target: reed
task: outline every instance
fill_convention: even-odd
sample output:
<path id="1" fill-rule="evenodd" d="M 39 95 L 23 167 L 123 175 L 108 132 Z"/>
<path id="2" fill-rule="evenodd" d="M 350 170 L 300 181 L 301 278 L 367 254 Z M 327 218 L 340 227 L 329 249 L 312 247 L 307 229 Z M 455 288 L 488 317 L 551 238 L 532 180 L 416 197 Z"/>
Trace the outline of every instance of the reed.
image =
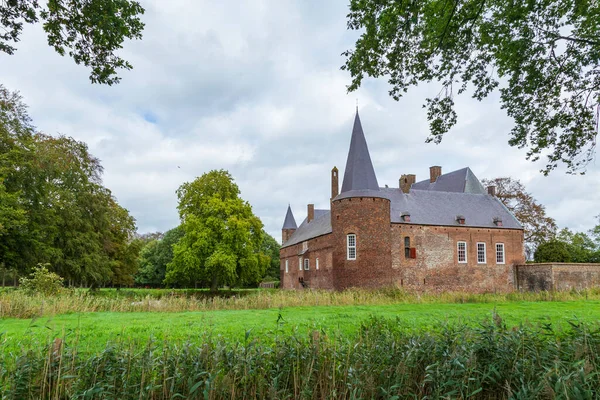
<path id="1" fill-rule="evenodd" d="M 573 324 L 565 331 L 555 332 L 550 325 L 539 327 L 525 325 L 508 329 L 497 314 L 476 328 L 461 325 L 447 326 L 436 332 L 406 333 L 395 320 L 374 318 L 364 322 L 355 336 L 329 336 L 316 330 L 306 335 L 275 333 L 267 342 L 248 333 L 242 342 L 233 342 L 206 334 L 198 342 L 183 344 L 152 342 L 142 347 L 127 341 L 110 342 L 103 351 L 93 354 L 78 351 L 76 340 L 71 343 L 58 339 L 42 345 L 31 343 L 24 346 L 19 354 L 0 354 L 0 389 L 3 399 L 244 399 L 413 399 L 417 398 L 496 399 L 595 399 L 600 395 L 600 331 L 584 324 Z"/>
<path id="2" fill-rule="evenodd" d="M 444 293 L 420 293 L 391 288 L 378 290 L 351 289 L 339 292 L 311 290 L 299 291 L 265 290 L 237 291 L 227 291 L 215 296 L 207 292 L 197 291 L 127 291 L 105 290 L 97 293 L 80 290 L 67 290 L 56 296 L 29 295 L 17 290 L 0 292 L 0 318 L 30 318 L 80 312 L 171 312 L 227 310 L 262 309 L 284 307 L 311 306 L 376 305 L 430 303 L 497 303 L 521 301 L 563 301 L 596 300 L 600 299 L 600 289 L 596 288 L 582 291 L 554 292 L 517 292 L 501 294 L 479 294 L 458 292 Z"/>

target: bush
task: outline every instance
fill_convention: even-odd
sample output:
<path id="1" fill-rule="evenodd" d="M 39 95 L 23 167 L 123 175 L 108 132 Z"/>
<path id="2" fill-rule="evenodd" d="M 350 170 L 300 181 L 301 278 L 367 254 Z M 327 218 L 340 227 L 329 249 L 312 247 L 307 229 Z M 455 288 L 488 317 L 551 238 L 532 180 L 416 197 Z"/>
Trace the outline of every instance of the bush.
<path id="1" fill-rule="evenodd" d="M 553 240 L 546 242 L 539 245 L 534 254 L 534 258 L 536 263 L 555 262 L 571 262 L 572 260 L 571 254 L 569 250 L 568 244 L 564 242 L 556 240 Z"/>
<path id="2" fill-rule="evenodd" d="M 49 271 L 46 266 L 49 264 L 38 264 L 34 269 L 29 278 L 20 278 L 20 289 L 30 294 L 57 295 L 63 287 L 63 278 L 57 274 Z"/>

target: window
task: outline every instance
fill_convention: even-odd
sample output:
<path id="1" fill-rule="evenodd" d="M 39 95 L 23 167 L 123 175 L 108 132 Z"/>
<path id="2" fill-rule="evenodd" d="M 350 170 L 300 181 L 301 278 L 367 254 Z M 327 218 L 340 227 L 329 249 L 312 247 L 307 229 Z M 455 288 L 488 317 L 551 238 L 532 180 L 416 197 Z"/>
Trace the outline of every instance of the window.
<path id="1" fill-rule="evenodd" d="M 310 259 L 306 258 L 304 260 L 304 270 L 309 270 L 309 260 Z"/>
<path id="2" fill-rule="evenodd" d="M 458 262 L 461 263 L 467 263 L 467 243 L 463 241 L 459 241 L 457 244 L 457 248 Z"/>
<path id="3" fill-rule="evenodd" d="M 505 264 L 505 253 L 504 244 L 502 243 L 497 243 L 496 246 L 496 263 L 499 264 Z"/>
<path id="4" fill-rule="evenodd" d="M 410 258 L 410 237 L 405 237 L 404 239 L 405 257 L 406 259 Z"/>
<path id="5" fill-rule="evenodd" d="M 285 273 L 288 273 L 289 271 L 289 260 L 286 259 L 285 262 Z"/>
<path id="6" fill-rule="evenodd" d="M 299 263 L 298 261 L 299 269 L 300 270 L 302 270 L 302 257 L 299 257 Z"/>
<path id="7" fill-rule="evenodd" d="M 318 271 L 319 267 L 319 260 L 320 259 L 316 258 L 316 268 Z"/>
<path id="8" fill-rule="evenodd" d="M 482 242 L 478 243 L 477 244 L 477 263 L 480 264 L 486 264 L 486 244 Z"/>
<path id="9" fill-rule="evenodd" d="M 347 259 L 350 260 L 356 260 L 356 235 L 354 234 L 348 234 L 347 237 Z"/>

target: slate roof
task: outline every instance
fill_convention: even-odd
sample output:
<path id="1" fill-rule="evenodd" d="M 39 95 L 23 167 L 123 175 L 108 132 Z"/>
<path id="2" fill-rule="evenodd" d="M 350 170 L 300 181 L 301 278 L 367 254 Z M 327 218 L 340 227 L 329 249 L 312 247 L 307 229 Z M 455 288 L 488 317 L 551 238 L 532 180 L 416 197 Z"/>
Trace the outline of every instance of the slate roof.
<path id="1" fill-rule="evenodd" d="M 287 210 L 286 215 L 282 229 L 296 229 L 297 225 L 290 206 L 289 204 Z"/>
<path id="2" fill-rule="evenodd" d="M 370 156 L 357 109 L 355 117 L 351 139 L 342 186 L 341 193 L 353 190 L 363 190 L 367 189 L 371 190 L 378 191 L 379 187 Z"/>
<path id="3" fill-rule="evenodd" d="M 501 229 L 522 229 L 522 225 L 517 220 L 496 197 L 486 194 L 447 192 L 432 190 L 411 190 L 407 195 L 399 189 L 391 188 L 379 188 L 379 191 L 366 190 L 345 192 L 337 196 L 334 200 L 338 200 L 346 198 L 369 197 L 385 198 L 390 200 L 390 215 L 391 223 L 406 223 L 422 225 L 469 227 Z M 306 240 L 332 232 L 329 210 L 315 210 L 315 220 L 308 224 L 305 219 L 297 230 L 283 246 L 285 247 L 302 242 Z M 410 222 L 404 222 L 400 216 L 407 211 L 410 215 Z M 457 215 L 465 216 L 465 225 L 459 224 L 456 220 Z M 499 227 L 494 224 L 494 217 L 502 220 L 503 226 Z"/>
<path id="4" fill-rule="evenodd" d="M 306 218 L 292 235 L 287 242 L 284 243 L 282 247 L 285 247 L 296 244 L 315 237 L 330 233 L 332 232 L 331 225 L 330 210 L 315 209 L 315 219 L 308 223 Z"/>
<path id="5" fill-rule="evenodd" d="M 429 179 L 414 183 L 411 187 L 411 189 L 448 192 L 454 192 L 478 194 L 486 194 L 486 191 L 469 167 L 468 167 L 445 174 L 440 175 L 435 182 L 431 183 Z"/>

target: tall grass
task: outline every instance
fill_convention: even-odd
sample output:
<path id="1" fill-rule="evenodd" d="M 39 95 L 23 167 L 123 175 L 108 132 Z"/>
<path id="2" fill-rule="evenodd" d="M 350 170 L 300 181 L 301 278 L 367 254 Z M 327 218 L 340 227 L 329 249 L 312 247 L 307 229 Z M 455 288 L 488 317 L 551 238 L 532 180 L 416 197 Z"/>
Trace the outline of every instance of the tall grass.
<path id="1" fill-rule="evenodd" d="M 502 294 L 479 294 L 455 292 L 451 293 L 429 294 L 412 293 L 397 289 L 367 290 L 354 289 L 340 292 L 308 290 L 304 291 L 261 290 L 238 292 L 226 292 L 221 296 L 215 296 L 200 292 L 159 291 L 154 295 L 147 292 L 125 292 L 117 295 L 115 290 L 108 296 L 104 291 L 99 294 L 86 291 L 66 291 L 58 296 L 27 295 L 18 290 L 0 292 L 0 318 L 30 318 L 78 312 L 97 312 L 101 311 L 116 312 L 165 312 L 264 309 L 282 307 L 310 306 L 371 305 L 426 303 L 495 303 L 517 301 L 570 301 L 586 299 L 600 300 L 600 289 L 593 289 L 577 292 L 517 292 Z"/>
<path id="2" fill-rule="evenodd" d="M 338 399 L 414 399 L 418 398 L 489 399 L 592 399 L 600 397 L 600 332 L 585 325 L 574 324 L 565 332 L 554 332 L 551 326 L 506 328 L 500 317 L 496 316 L 477 327 L 448 326 L 436 333 L 407 333 L 399 328 L 396 320 L 373 319 L 363 323 L 357 336 L 329 336 L 315 330 L 307 336 L 273 334 L 268 343 L 248 333 L 242 343 L 230 342 L 208 334 L 197 344 L 178 345 L 153 342 L 142 348 L 125 341 L 108 344 L 104 351 L 91 355 L 78 351 L 76 339 L 73 344 L 59 339 L 40 347 L 30 343 L 17 355 L 7 355 L 0 351 L 0 389 L 3 399 L 239 399 Z"/>

